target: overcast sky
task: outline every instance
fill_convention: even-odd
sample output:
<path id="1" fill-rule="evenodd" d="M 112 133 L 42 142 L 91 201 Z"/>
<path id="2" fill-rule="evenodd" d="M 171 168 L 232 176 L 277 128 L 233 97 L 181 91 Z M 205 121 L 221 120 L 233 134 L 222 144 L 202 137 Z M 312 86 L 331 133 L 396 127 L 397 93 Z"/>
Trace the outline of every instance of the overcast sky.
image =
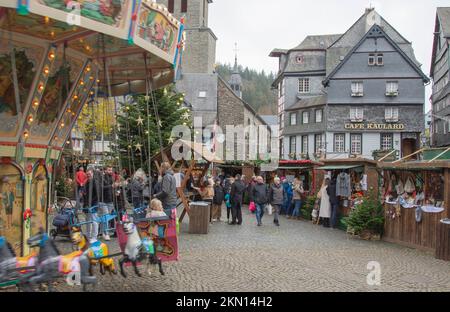
<path id="1" fill-rule="evenodd" d="M 238 44 L 238 58 L 241 65 L 258 70 L 278 72 L 278 59 L 267 57 L 273 48 L 292 48 L 299 44 L 307 35 L 314 35 L 344 33 L 364 12 L 365 8 L 371 6 L 408 40 L 412 42 L 416 57 L 422 64 L 422 69 L 425 74 L 429 75 L 436 8 L 440 6 L 450 6 L 450 0 L 312 0 L 214 0 L 210 6 L 209 25 L 218 38 L 216 57 L 217 62 L 226 63 L 234 63 L 234 42 Z M 426 100 L 431 94 L 431 88 L 427 87 Z M 426 109 L 430 107 L 428 99 Z"/>

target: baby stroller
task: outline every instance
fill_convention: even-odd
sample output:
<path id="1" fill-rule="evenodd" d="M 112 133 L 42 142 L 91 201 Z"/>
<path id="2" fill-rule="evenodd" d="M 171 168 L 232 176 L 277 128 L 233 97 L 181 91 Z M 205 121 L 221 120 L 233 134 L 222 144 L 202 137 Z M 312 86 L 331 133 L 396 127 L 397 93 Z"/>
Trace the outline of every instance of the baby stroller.
<path id="1" fill-rule="evenodd" d="M 76 208 L 74 202 L 67 198 L 62 198 L 61 204 L 55 204 L 56 212 L 57 214 L 53 217 L 52 225 L 55 227 L 49 232 L 54 240 L 58 235 L 61 236 L 70 238 L 71 230 L 72 226 L 78 223 L 78 220 L 76 212 Z"/>

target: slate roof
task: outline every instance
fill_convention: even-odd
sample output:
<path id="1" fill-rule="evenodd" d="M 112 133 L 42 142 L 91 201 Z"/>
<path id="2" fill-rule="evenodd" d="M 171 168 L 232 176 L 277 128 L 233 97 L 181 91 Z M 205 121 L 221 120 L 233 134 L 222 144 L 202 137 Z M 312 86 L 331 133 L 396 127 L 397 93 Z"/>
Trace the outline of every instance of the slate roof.
<path id="1" fill-rule="evenodd" d="M 327 101 L 327 95 L 320 95 L 322 96 L 318 96 L 309 98 L 305 98 L 298 101 L 298 102 L 291 106 L 284 110 L 288 111 L 292 111 L 307 108 L 324 105 L 326 105 Z"/>
<path id="2" fill-rule="evenodd" d="M 267 125 L 277 125 L 278 123 L 278 117 L 275 115 L 260 115 L 261 118 L 265 121 Z"/>
<path id="3" fill-rule="evenodd" d="M 442 29 L 443 33 L 445 38 L 450 38 L 450 7 L 438 7 L 437 10 L 437 15 L 439 19 Z"/>
<path id="4" fill-rule="evenodd" d="M 292 49 L 290 50 L 301 50 L 322 49 L 326 49 L 342 36 L 342 34 L 332 34 L 330 35 L 310 35 L 305 38 L 299 45 Z"/>

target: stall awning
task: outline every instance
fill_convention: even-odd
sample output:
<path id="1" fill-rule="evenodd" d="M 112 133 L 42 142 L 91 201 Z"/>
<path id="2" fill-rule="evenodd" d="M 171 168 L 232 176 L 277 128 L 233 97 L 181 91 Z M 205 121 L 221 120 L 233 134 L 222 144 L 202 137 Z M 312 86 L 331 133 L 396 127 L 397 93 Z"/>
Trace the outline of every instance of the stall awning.
<path id="1" fill-rule="evenodd" d="M 312 167 L 310 166 L 280 166 L 276 169 L 279 170 L 285 169 L 290 170 L 297 170 L 301 169 L 299 170 L 308 169 L 312 169 Z"/>
<path id="2" fill-rule="evenodd" d="M 326 166 L 319 167 L 316 169 L 321 170 L 343 170 L 356 168 L 361 167 L 363 167 L 363 165 L 328 165 Z"/>

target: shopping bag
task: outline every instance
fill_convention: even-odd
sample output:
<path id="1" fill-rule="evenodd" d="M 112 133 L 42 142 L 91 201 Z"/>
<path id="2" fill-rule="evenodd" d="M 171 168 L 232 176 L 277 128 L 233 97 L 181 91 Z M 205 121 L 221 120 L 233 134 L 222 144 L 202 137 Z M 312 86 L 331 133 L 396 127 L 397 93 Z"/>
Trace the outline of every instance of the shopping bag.
<path id="1" fill-rule="evenodd" d="M 250 202 L 249 207 L 249 211 L 252 213 L 256 211 L 256 206 L 254 202 Z"/>
<path id="2" fill-rule="evenodd" d="M 273 211 L 273 208 L 271 204 L 267 204 L 266 208 L 268 213 L 268 215 L 272 215 Z"/>

